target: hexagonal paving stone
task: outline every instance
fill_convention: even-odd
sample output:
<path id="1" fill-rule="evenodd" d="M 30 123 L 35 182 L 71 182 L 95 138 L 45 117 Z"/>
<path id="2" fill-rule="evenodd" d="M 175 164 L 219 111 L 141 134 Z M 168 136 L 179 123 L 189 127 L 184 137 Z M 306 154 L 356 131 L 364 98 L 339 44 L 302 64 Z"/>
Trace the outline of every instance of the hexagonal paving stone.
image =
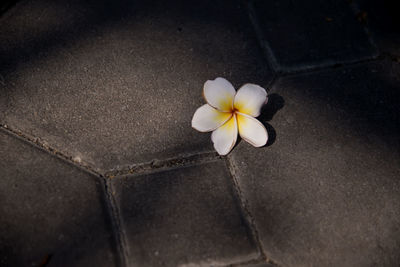
<path id="1" fill-rule="evenodd" d="M 264 63 L 245 11 L 236 1 L 105 1 L 78 1 L 60 0 L 50 1 L 22 1 L 6 13 L 0 27 L 0 122 L 32 136 L 72 157 L 92 166 L 98 171 L 123 168 L 135 163 L 174 157 L 180 155 L 213 150 L 209 134 L 201 134 L 191 128 L 191 119 L 194 112 L 204 101 L 202 97 L 202 87 L 205 81 L 219 76 L 226 77 L 237 87 L 248 81 L 265 85 L 271 77 L 271 73 Z"/>
<path id="2" fill-rule="evenodd" d="M 0 242 L 0 266 L 115 266 L 117 262 L 115 247 L 105 206 L 105 201 L 103 197 L 103 186 L 98 179 L 43 151 L 7 134 L 0 130 Z"/>
<path id="3" fill-rule="evenodd" d="M 231 158 L 242 194 L 248 205 L 267 255 L 280 266 L 400 266 L 400 142 L 400 107 L 399 103 L 400 65 L 390 62 L 380 62 L 355 67 L 282 78 L 274 85 L 272 91 L 284 100 L 283 108 L 278 111 L 270 122 L 276 134 L 272 145 L 257 149 L 242 141 L 233 151 Z"/>
<path id="4" fill-rule="evenodd" d="M 221 161 L 193 166 L 151 174 L 121 178 L 114 178 L 112 186 L 120 212 L 128 250 L 128 261 L 130 266 L 217 266 L 246 261 L 260 257 L 233 192 L 232 182 L 225 164 Z"/>

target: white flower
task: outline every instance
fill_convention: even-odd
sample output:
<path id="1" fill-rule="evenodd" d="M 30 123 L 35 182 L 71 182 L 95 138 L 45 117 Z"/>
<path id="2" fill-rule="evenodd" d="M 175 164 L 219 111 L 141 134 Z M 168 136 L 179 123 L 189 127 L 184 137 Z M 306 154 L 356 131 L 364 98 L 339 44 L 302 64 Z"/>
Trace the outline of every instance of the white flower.
<path id="1" fill-rule="evenodd" d="M 267 94 L 264 88 L 254 84 L 245 84 L 236 92 L 234 88 L 230 82 L 223 78 L 217 78 L 214 80 L 209 80 L 204 84 L 203 93 L 205 99 L 207 103 L 196 110 L 192 120 L 192 127 L 201 132 L 206 132 L 213 131 L 211 137 L 215 149 L 221 155 L 226 155 L 232 150 L 237 140 L 238 131 L 242 139 L 256 147 L 260 147 L 266 144 L 268 137 L 267 131 L 263 125 L 255 117 L 259 116 L 261 108 L 267 99 Z"/>

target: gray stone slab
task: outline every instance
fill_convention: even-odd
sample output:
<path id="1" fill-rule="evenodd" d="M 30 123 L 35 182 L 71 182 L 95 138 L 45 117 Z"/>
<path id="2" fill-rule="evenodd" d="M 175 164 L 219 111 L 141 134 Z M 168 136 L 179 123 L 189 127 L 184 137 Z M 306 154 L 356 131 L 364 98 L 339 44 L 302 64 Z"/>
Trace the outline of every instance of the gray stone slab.
<path id="1" fill-rule="evenodd" d="M 297 70 L 356 61 L 373 57 L 377 55 L 377 51 L 369 40 L 361 24 L 357 20 L 347 1 L 323 0 L 309 0 L 303 1 L 281 0 L 267 1 L 259 0 L 253 2 L 253 15 L 259 26 L 261 38 L 268 48 L 272 62 L 278 70 L 289 71 L 297 71 Z"/>
<path id="2" fill-rule="evenodd" d="M 95 178 L 60 160 L 5 133 L 0 130 L 0 255 L 0 266 L 115 266 L 117 262 L 114 243 L 105 209 L 101 184 Z"/>
<path id="3" fill-rule="evenodd" d="M 385 54 L 389 53 L 397 57 L 397 61 L 400 61 L 400 21 L 398 11 L 400 9 L 400 5 L 399 1 L 387 0 L 380 1 L 366 0 L 356 0 L 357 8 L 356 15 L 358 20 L 366 26 L 369 30 L 380 50 Z"/>
<path id="4" fill-rule="evenodd" d="M 56 0 L 58 1 L 22 1 L 14 7 L 1 19 L 0 34 L 0 122 L 35 137 L 68 155 L 94 167 L 97 171 L 124 168 L 134 163 L 174 157 L 186 154 L 213 150 L 209 134 L 202 134 L 191 128 L 191 119 L 196 109 L 203 104 L 202 88 L 205 81 L 220 76 L 227 78 L 237 87 L 247 82 L 266 85 L 272 73 L 266 66 L 244 8 L 235 1 L 85 1 Z"/>
<path id="5" fill-rule="evenodd" d="M 280 266 L 399 266 L 400 262 L 400 138 L 399 100 L 400 65 L 389 62 L 380 62 L 355 67 L 282 78 L 273 86 L 271 95 L 279 96 L 284 104 L 270 122 L 276 133 L 269 146 L 255 149 L 243 141 L 236 147 L 230 157 L 244 199 L 253 218 L 267 256 Z M 263 113 L 261 119 L 264 123 L 272 115 Z"/>
<path id="6" fill-rule="evenodd" d="M 129 266 L 216 266 L 245 261 L 260 257 L 233 192 L 231 179 L 224 163 L 216 162 L 151 174 L 124 178 L 114 178 L 112 187 L 122 220 L 122 227 L 125 233 Z"/>

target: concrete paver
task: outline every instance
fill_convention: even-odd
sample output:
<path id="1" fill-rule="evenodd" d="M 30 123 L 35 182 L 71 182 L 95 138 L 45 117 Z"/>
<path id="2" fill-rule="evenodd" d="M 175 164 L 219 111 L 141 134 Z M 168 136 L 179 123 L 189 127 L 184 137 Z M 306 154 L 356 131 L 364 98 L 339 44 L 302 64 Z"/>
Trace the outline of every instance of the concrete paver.
<path id="1" fill-rule="evenodd" d="M 128 250 L 128 260 L 130 266 L 217 266 L 224 264 L 236 263 L 257 258 L 259 255 L 234 195 L 231 180 L 226 166 L 223 162 L 219 161 L 190 167 L 145 175 L 122 178 L 113 178 L 113 189 L 122 220 L 122 227 L 126 235 Z"/>
<path id="2" fill-rule="evenodd" d="M 396 4 L 389 1 L 356 0 L 352 1 L 251 1 L 250 16 L 259 28 L 250 25 L 245 1 L 196 1 L 22 0 L 5 12 L 0 6 L 0 63 L 0 266 L 228 266 L 352 266 L 400 266 L 400 75 Z M 265 87 L 274 79 L 267 104 L 259 118 L 267 127 L 270 137 L 267 147 L 255 148 L 241 140 L 226 160 L 199 153 L 213 151 L 209 134 L 198 133 L 189 126 L 193 113 L 204 101 L 201 96 L 204 82 L 219 76 L 227 78 L 236 88 L 249 81 Z M 110 174 L 109 187 L 112 197 L 105 193 L 104 173 Z M 257 34 L 267 55 L 265 59 L 256 39 Z M 74 165 L 88 165 L 92 171 L 86 172 Z M 62 153 L 63 160 L 44 150 Z M 125 177 L 113 174 L 142 172 Z M 40 143 L 43 149 L 30 145 L 30 141 Z M 21 131 L 21 138 L 10 133 Z M 281 72 L 304 72 L 295 75 Z M 275 74 L 267 64 L 279 71 Z M 260 263 L 265 256 L 269 263 Z"/>
<path id="3" fill-rule="evenodd" d="M 262 53 L 257 44 L 256 39 L 243 7 L 235 1 L 167 1 L 61 1 L 41 1 L 24 1 L 13 8 L 1 21 L 0 38 L 0 73 L 3 79 L 0 85 L 0 122 L 32 136 L 99 171 L 126 168 L 132 164 L 213 150 L 209 134 L 200 134 L 189 126 L 193 113 L 204 101 L 202 97 L 202 87 L 205 81 L 220 76 L 227 78 L 237 87 L 247 82 L 258 83 L 265 86 L 272 77 L 271 72 L 263 61 Z"/>
<path id="4" fill-rule="evenodd" d="M 237 181 L 254 221 L 267 256 L 282 266 L 398 266 L 400 262 L 400 170 L 399 141 L 400 125 L 398 100 L 400 95 L 398 88 L 400 66 L 390 61 L 280 78 L 271 91 L 284 98 L 284 105 L 270 121 L 276 132 L 276 139 L 272 146 L 256 149 L 242 141 L 231 155 Z"/>
<path id="5" fill-rule="evenodd" d="M 283 0 L 267 1 L 259 0 L 253 2 L 256 19 L 259 25 L 262 37 L 272 51 L 273 55 L 271 59 L 275 58 L 278 70 L 289 71 L 294 71 L 306 68 L 311 68 L 326 65 L 331 65 L 361 60 L 373 57 L 377 55 L 377 51 L 371 43 L 361 24 L 357 20 L 352 10 L 346 1 L 337 1 L 333 0 L 325 1 L 299 1 Z"/>
<path id="6" fill-rule="evenodd" d="M 0 131 L 0 214 L 0 266 L 44 266 L 47 261 L 49 266 L 115 266 L 117 262 L 114 243 L 102 195 L 102 185 L 93 177 L 39 149 L 25 143 L 12 136 Z"/>

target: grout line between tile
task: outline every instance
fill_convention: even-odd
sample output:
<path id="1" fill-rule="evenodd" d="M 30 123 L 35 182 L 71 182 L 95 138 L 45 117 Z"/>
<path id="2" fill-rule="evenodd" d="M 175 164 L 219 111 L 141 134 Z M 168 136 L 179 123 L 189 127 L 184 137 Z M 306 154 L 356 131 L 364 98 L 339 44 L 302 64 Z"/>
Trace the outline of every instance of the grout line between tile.
<path id="1" fill-rule="evenodd" d="M 43 142 L 41 142 L 39 138 L 34 138 L 27 135 L 18 130 L 9 127 L 8 125 L 0 124 L 0 130 L 10 135 L 41 150 L 66 162 L 69 164 L 74 166 L 85 172 L 98 177 L 102 177 L 102 174 L 94 170 L 94 169 L 87 165 L 80 164 L 73 160 L 71 156 L 66 155 L 60 151 L 56 149 L 49 146 Z"/>
<path id="2" fill-rule="evenodd" d="M 241 191 L 236 175 L 236 168 L 231 160 L 227 157 L 225 161 L 231 177 L 233 182 L 234 189 L 239 199 L 239 203 L 246 218 L 254 239 L 261 255 L 261 258 L 256 260 L 265 262 L 274 266 L 281 266 L 277 262 L 268 257 L 263 246 L 261 241 L 259 237 L 259 233 L 255 224 L 255 220 L 248 208 L 247 202 Z M 240 264 L 245 264 L 244 262 Z"/>
<path id="3" fill-rule="evenodd" d="M 378 57 L 373 59 L 368 59 L 361 61 L 354 62 L 350 63 L 333 65 L 328 67 L 315 68 L 311 69 L 305 69 L 298 71 L 292 72 L 288 72 L 280 73 L 279 78 L 289 77 L 301 75 L 306 75 L 328 71 L 331 71 L 347 69 L 354 67 L 360 66 L 364 64 L 376 62 L 379 62 L 387 58 L 382 55 Z"/>
<path id="4" fill-rule="evenodd" d="M 372 33 L 366 25 L 365 23 L 363 24 L 360 23 L 364 31 L 368 38 L 368 40 L 373 47 L 378 51 L 378 54 L 380 54 L 380 50 L 375 41 L 373 37 Z M 353 12 L 355 16 L 356 16 L 361 13 L 362 9 L 361 11 L 359 4 L 354 1 L 349 1 L 349 5 Z"/>
<path id="5" fill-rule="evenodd" d="M 52 157 L 55 157 L 61 160 L 67 164 L 71 165 L 88 174 L 94 177 L 99 180 L 103 187 L 103 192 L 105 201 L 107 216 L 110 220 L 112 227 L 112 232 L 114 240 L 117 246 L 118 260 L 118 266 L 126 266 L 125 261 L 124 246 L 121 242 L 121 233 L 119 225 L 119 217 L 114 216 L 118 216 L 118 212 L 115 212 L 115 203 L 110 190 L 109 179 L 107 179 L 101 174 L 97 172 L 86 166 L 77 164 L 69 157 L 60 152 L 41 143 L 36 139 L 29 138 L 29 137 L 4 125 L 0 125 L 0 131 L 30 145 L 35 148 L 47 153 Z"/>
<path id="6" fill-rule="evenodd" d="M 119 254 L 119 261 L 120 259 L 119 266 L 128 266 L 127 244 L 126 239 L 125 240 L 126 235 L 121 225 L 121 218 L 118 206 L 117 206 L 111 181 L 103 177 L 104 179 L 104 187 L 108 210 L 109 210 L 110 214 L 114 237 L 117 245 L 117 250 Z"/>
<path id="7" fill-rule="evenodd" d="M 17 138 L 34 146 L 48 153 L 53 156 L 57 157 L 82 170 L 96 176 L 106 178 L 112 178 L 120 176 L 135 175 L 139 174 L 157 172 L 175 168 L 194 165 L 219 159 L 221 158 L 217 153 L 212 151 L 208 152 L 204 152 L 182 155 L 178 157 L 170 158 L 159 160 L 154 160 L 147 162 L 135 164 L 123 169 L 107 171 L 103 173 L 98 172 L 94 168 L 87 164 L 83 164 L 74 160 L 73 157 L 66 154 L 50 146 L 39 138 L 30 136 L 22 132 L 7 125 L 0 123 L 0 130 L 12 135 Z"/>
<path id="8" fill-rule="evenodd" d="M 280 266 L 279 266 L 274 263 L 268 262 L 263 258 L 257 258 L 253 259 L 244 261 L 240 261 L 228 264 L 222 265 L 220 266 L 223 267 L 234 267 L 247 266 L 249 267 L 251 265 L 267 263 L 268 264 L 272 267 L 282 267 Z"/>
<path id="9" fill-rule="evenodd" d="M 255 32 L 255 34 L 258 40 L 258 42 L 265 56 L 266 56 L 267 62 L 274 71 L 275 72 L 280 72 L 280 70 L 279 65 L 275 56 L 269 44 L 265 39 L 263 34 L 261 28 L 258 23 L 256 13 L 254 9 L 253 2 L 249 1 L 245 3 L 245 4 L 247 8 L 249 18 Z"/>
<path id="10" fill-rule="evenodd" d="M 350 67 L 354 65 L 362 64 L 366 63 L 379 61 L 382 57 L 383 56 L 377 55 L 376 56 L 368 57 L 349 61 L 335 62 L 323 62 L 319 64 L 309 65 L 304 65 L 300 67 L 288 68 L 284 69 L 286 70 L 281 70 L 280 75 L 283 77 L 290 75 L 293 75 L 307 73 L 311 73 L 326 70 L 332 70 L 342 68 Z"/>
<path id="11" fill-rule="evenodd" d="M 261 264 L 265 263 L 270 265 L 272 267 L 282 267 L 278 265 L 277 264 L 270 261 L 266 261 L 265 259 L 254 259 L 252 260 L 251 260 L 240 262 L 233 264 L 228 265 L 225 267 L 234 267 L 247 266 L 252 265 Z"/>
<path id="12" fill-rule="evenodd" d="M 313 74 L 323 73 L 323 72 L 339 70 L 344 70 L 362 66 L 362 65 L 370 63 L 378 63 L 386 60 L 398 62 L 396 60 L 387 55 L 383 54 L 380 55 L 380 56 L 372 60 L 368 60 L 362 61 L 341 65 L 336 66 L 332 66 L 329 68 L 320 68 L 309 70 L 305 70 L 297 72 L 287 73 L 281 73 L 278 78 L 294 77 Z"/>
<path id="13" fill-rule="evenodd" d="M 165 160 L 155 160 L 148 162 L 137 164 L 125 169 L 110 171 L 105 173 L 105 177 L 112 179 L 125 176 L 134 176 L 144 174 L 169 170 L 171 169 L 183 167 L 195 165 L 217 160 L 222 158 L 215 152 L 204 152 L 198 153 L 185 155 L 180 157 L 164 159 Z"/>
<path id="14" fill-rule="evenodd" d="M 281 66 L 278 61 L 268 41 L 265 37 L 259 24 L 253 3 L 253 1 L 246 1 L 247 12 L 251 23 L 255 32 L 256 37 L 261 48 L 267 60 L 267 64 L 278 74 L 284 76 L 293 74 L 306 73 L 327 69 L 333 69 L 341 67 L 350 66 L 356 64 L 375 61 L 381 59 L 381 55 L 377 46 L 372 38 L 368 29 L 364 25 L 363 29 L 366 33 L 368 37 L 368 40 L 373 48 L 376 50 L 376 53 L 370 55 L 362 58 L 351 60 L 335 62 L 336 61 L 321 61 L 320 63 L 290 67 Z M 356 11 L 356 7 L 352 6 L 353 10 Z"/>

